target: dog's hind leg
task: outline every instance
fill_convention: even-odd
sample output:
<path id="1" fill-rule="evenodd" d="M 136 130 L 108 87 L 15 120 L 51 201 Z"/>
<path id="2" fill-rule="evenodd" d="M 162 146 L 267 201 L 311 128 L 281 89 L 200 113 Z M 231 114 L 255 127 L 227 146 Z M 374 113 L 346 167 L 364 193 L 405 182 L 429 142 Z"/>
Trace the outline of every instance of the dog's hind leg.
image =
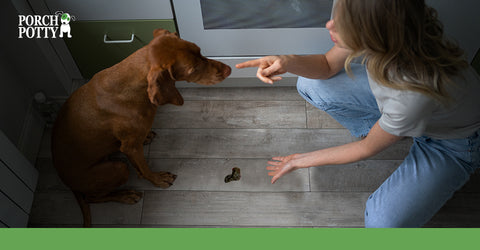
<path id="1" fill-rule="evenodd" d="M 134 204 L 138 202 L 142 198 L 143 194 L 140 192 L 129 190 L 121 190 L 117 191 L 114 191 L 105 195 L 86 195 L 80 192 L 74 192 L 76 198 L 82 212 L 84 223 L 83 227 L 87 228 L 91 228 L 91 212 L 90 208 L 89 203 L 114 202 L 118 202 L 128 204 Z"/>
<path id="2" fill-rule="evenodd" d="M 84 227 L 91 227 L 91 213 L 89 203 L 93 203 L 114 201 L 131 204 L 138 202 L 142 198 L 142 193 L 131 191 L 113 191 L 127 182 L 129 176 L 128 165 L 123 161 L 110 161 L 106 160 L 92 166 L 86 171 L 81 179 L 81 182 L 71 187 L 75 195 L 82 212 L 84 220 Z"/>

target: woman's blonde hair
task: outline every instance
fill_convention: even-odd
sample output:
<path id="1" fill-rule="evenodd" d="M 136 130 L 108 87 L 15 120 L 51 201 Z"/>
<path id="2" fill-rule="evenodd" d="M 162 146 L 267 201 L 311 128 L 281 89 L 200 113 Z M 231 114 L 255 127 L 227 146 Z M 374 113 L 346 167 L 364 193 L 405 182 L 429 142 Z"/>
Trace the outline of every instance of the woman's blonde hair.
<path id="1" fill-rule="evenodd" d="M 455 44 L 444 38 L 443 27 L 437 18 L 437 12 L 432 8 L 426 6 L 424 0 L 338 0 L 335 9 L 335 27 L 346 45 L 354 51 L 347 59 L 345 63 L 346 70 L 351 74 L 350 64 L 356 57 L 363 57 L 372 78 L 379 83 L 391 88 L 416 91 L 443 102 L 448 102 L 450 98 L 446 90 L 447 84 L 451 83 L 450 77 L 458 74 L 460 70 L 468 66 L 462 50 Z"/>

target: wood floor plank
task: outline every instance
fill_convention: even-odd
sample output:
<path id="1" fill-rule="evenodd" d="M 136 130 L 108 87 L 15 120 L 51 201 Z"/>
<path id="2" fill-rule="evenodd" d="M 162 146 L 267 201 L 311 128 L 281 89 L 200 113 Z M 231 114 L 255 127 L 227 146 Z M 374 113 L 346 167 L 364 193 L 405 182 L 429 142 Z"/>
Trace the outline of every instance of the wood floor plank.
<path id="1" fill-rule="evenodd" d="M 150 157 L 155 158 L 260 158 L 269 159 L 273 156 L 289 155 L 294 153 L 310 151 L 314 149 L 342 144 L 355 140 L 344 130 L 318 130 L 296 129 L 197 129 L 193 130 L 185 129 L 158 129 L 154 131 L 157 133 L 159 140 L 155 140 L 151 145 L 150 152 Z"/>
<path id="2" fill-rule="evenodd" d="M 467 193 L 457 192 L 452 199 L 447 202 L 440 210 L 424 227 L 445 227 L 472 228 L 476 228 L 480 227 L 480 193 Z"/>
<path id="3" fill-rule="evenodd" d="M 260 191 L 266 192 L 293 191 L 309 191 L 309 174 L 307 169 L 302 169 L 294 172 L 278 181 L 275 185 L 270 184 L 271 177 L 268 176 L 266 168 L 267 160 L 257 159 L 150 159 L 149 164 L 151 171 L 166 171 L 177 175 L 177 178 L 172 186 L 167 190 L 235 191 L 247 191 L 251 192 Z M 52 164 L 51 159 L 39 159 L 37 163 L 37 167 L 39 171 L 39 179 L 37 187 L 37 191 L 43 192 L 58 191 L 69 191 L 69 188 L 63 184 Z M 128 182 L 121 189 L 148 190 L 160 190 L 145 179 L 138 177 L 136 172 L 133 167 L 129 167 L 130 174 Z M 241 169 L 242 180 L 228 183 L 224 183 L 224 177 L 231 173 L 232 167 L 237 167 Z"/>
<path id="4" fill-rule="evenodd" d="M 192 130 L 186 129 L 155 129 L 159 138 L 150 145 L 150 158 L 258 158 L 269 159 L 274 156 L 281 156 L 318 150 L 323 148 L 341 145 L 357 140 L 357 139 L 351 136 L 347 130 L 343 129 L 196 129 Z M 404 141 L 401 141 L 372 159 L 383 159 L 392 160 L 403 159 L 408 152 Z"/>
<path id="5" fill-rule="evenodd" d="M 188 225 L 211 226 L 259 226 L 286 227 L 290 226 L 315 227 L 362 227 L 364 222 L 363 212 L 365 208 L 364 204 L 369 194 L 365 193 L 335 192 L 290 192 L 286 193 L 280 192 L 276 193 L 248 192 L 196 192 L 174 191 L 146 191 L 142 219 L 142 224 L 150 224 L 175 226 Z"/>
<path id="6" fill-rule="evenodd" d="M 151 159 L 149 162 L 152 171 L 166 171 L 176 174 L 177 178 L 172 186 L 167 190 L 200 191 L 239 191 L 256 192 L 309 191 L 309 176 L 308 169 L 302 169 L 295 171 L 281 179 L 273 185 L 270 183 L 271 177 L 267 175 L 268 171 L 266 169 L 267 161 L 260 159 Z M 139 179 L 133 169 L 126 187 L 137 190 L 160 190 L 144 179 Z M 225 183 L 224 180 L 225 176 L 231 174 L 233 166 L 240 168 L 241 174 L 241 180 Z"/>
<path id="7" fill-rule="evenodd" d="M 322 128 L 345 128 L 340 124 L 338 122 L 325 112 L 319 109 L 307 102 L 305 102 L 306 104 L 307 124 L 307 128 L 313 128 L 311 129 Z"/>
<path id="8" fill-rule="evenodd" d="M 241 87 L 223 88 L 219 87 L 197 88 L 179 88 L 179 91 L 184 99 L 189 101 L 194 100 L 210 100 L 215 101 L 223 100 L 232 101 L 301 101 L 305 100 L 298 94 L 296 87 L 268 87 L 243 88 Z"/>
<path id="9" fill-rule="evenodd" d="M 394 172 L 403 161 L 399 160 L 368 160 L 345 165 L 331 166 L 325 166 L 310 168 L 310 183 L 312 191 L 352 192 L 373 192 Z"/>
<path id="10" fill-rule="evenodd" d="M 480 191 L 480 169 L 478 169 L 471 175 L 469 180 L 459 192 L 474 193 L 479 193 Z"/>
<path id="11" fill-rule="evenodd" d="M 168 105 L 159 107 L 152 128 L 257 128 L 305 128 L 306 115 L 304 101 L 185 101 L 184 106 L 178 106 Z"/>
<path id="12" fill-rule="evenodd" d="M 36 225 L 42 225 L 44 226 L 49 224 L 62 225 L 77 225 L 80 227 L 83 223 L 83 218 L 79 207 L 72 192 L 62 191 L 53 191 L 49 192 L 37 192 L 32 206 L 32 211 L 29 220 L 29 224 L 32 228 Z M 92 224 L 128 224 L 132 225 L 136 224 L 140 224 L 141 214 L 143 203 L 143 199 L 133 205 L 124 204 L 111 202 L 107 203 L 90 204 L 92 216 Z"/>
<path id="13" fill-rule="evenodd" d="M 265 168 L 267 160 L 259 159 L 149 159 L 149 166 L 152 171 L 166 171 L 178 175 L 176 182 L 167 190 L 188 191 L 240 191 L 257 192 L 318 191 L 341 192 L 372 192 L 401 164 L 402 160 L 368 160 L 345 165 L 316 167 L 308 169 L 301 169 L 284 176 L 275 185 L 270 184 L 270 179 Z M 40 192 L 63 191 L 70 191 L 60 179 L 52 164 L 51 159 L 38 159 L 36 165 L 39 172 L 39 179 L 36 190 Z M 128 182 L 123 188 L 139 190 L 159 190 L 146 180 L 138 178 L 135 169 L 130 167 L 130 176 Z M 464 187 L 457 192 L 461 193 L 477 193 L 480 189 L 480 170 L 477 170 L 471 177 Z M 241 181 L 225 184 L 223 180 L 226 175 L 230 173 L 231 167 L 240 167 L 242 175 Z"/>

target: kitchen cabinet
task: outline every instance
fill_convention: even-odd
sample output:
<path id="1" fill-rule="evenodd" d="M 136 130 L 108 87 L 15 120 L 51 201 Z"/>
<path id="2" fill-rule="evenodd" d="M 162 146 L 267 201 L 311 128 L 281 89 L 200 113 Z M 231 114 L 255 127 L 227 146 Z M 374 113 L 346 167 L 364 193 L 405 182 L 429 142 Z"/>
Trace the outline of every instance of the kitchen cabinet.
<path id="1" fill-rule="evenodd" d="M 43 4 L 33 3 L 38 1 L 30 0 L 34 9 L 48 9 L 51 15 L 59 11 L 70 14 L 73 18 L 70 22 L 71 38 L 64 36 L 63 40 L 69 51 L 62 51 L 62 44 L 53 44 L 59 55 L 65 59 L 61 61 L 69 61 L 73 58 L 74 64 L 69 67 L 77 67 L 83 79 L 90 79 L 94 74 L 119 62 L 135 51 L 149 43 L 153 37 L 152 33 L 154 29 L 163 28 L 175 33 L 176 29 L 172 8 L 169 0 L 94 0 L 44 0 Z"/>
<path id="2" fill-rule="evenodd" d="M 121 21 L 83 21 L 75 22 L 71 25 L 72 33 L 72 38 L 64 38 L 67 46 L 84 78 L 89 79 L 96 73 L 119 62 L 140 48 L 148 44 L 153 38 L 152 31 L 157 28 L 163 28 L 173 32 L 176 29 L 173 20 L 123 20 Z"/>

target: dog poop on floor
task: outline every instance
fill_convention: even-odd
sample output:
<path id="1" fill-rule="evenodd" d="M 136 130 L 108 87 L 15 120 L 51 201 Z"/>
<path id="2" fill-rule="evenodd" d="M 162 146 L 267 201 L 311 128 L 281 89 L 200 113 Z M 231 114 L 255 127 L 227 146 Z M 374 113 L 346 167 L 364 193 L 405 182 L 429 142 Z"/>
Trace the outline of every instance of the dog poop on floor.
<path id="1" fill-rule="evenodd" d="M 226 184 L 227 183 L 232 181 L 236 181 L 240 180 L 241 176 L 240 171 L 240 169 L 236 167 L 232 168 L 232 174 L 226 176 L 224 180 Z"/>

